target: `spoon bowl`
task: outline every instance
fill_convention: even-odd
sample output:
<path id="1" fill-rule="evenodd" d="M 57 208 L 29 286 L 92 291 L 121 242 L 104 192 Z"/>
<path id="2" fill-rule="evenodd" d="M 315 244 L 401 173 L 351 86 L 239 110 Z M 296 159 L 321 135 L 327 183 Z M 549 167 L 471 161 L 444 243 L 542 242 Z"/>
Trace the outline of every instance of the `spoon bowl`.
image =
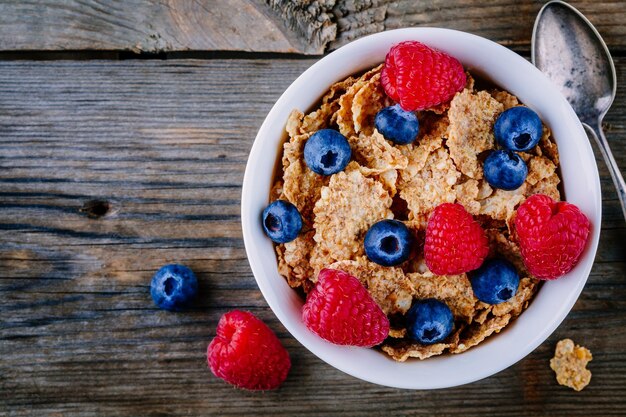
<path id="1" fill-rule="evenodd" d="M 624 217 L 626 218 L 626 185 L 602 130 L 602 120 L 612 104 L 616 94 L 616 74 L 615 67 L 607 46 L 591 22 L 576 9 L 568 4 L 558 0 L 547 3 L 540 11 L 536 19 L 532 37 L 531 56 L 533 64 L 543 72 L 559 89 L 571 105 L 587 131 L 597 142 L 609 169 L 617 190 Z"/>

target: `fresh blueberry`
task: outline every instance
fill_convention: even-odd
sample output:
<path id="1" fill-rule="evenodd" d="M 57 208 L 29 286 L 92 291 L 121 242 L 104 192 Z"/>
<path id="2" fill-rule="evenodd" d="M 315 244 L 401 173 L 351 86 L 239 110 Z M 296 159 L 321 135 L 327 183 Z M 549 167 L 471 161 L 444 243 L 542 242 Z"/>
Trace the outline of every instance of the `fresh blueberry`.
<path id="1" fill-rule="evenodd" d="M 501 113 L 497 119 L 494 126 L 494 134 L 497 141 L 503 148 L 515 151 L 528 151 L 537 145 L 542 135 L 542 122 L 538 115 L 532 110 L 523 106 L 517 106 L 509 109 Z"/>
<path id="2" fill-rule="evenodd" d="M 410 253 L 413 237 L 407 227 L 400 221 L 387 219 L 380 221 L 372 225 L 365 235 L 364 244 L 365 253 L 371 261 L 383 266 L 392 266 L 397 265 L 407 260 Z"/>
<path id="3" fill-rule="evenodd" d="M 528 169 L 526 164 L 522 158 L 516 153 L 508 150 L 497 150 L 490 153 L 486 159 L 483 166 L 484 172 L 484 176 L 488 183 L 493 187 L 505 190 L 514 190 L 520 187 L 524 182 L 528 173 Z"/>
<path id="4" fill-rule="evenodd" d="M 433 298 L 416 301 L 407 314 L 407 327 L 409 337 L 423 344 L 430 345 L 442 341 L 450 334 L 454 326 L 454 317 L 449 307 L 444 303 Z"/>
<path id="5" fill-rule="evenodd" d="M 185 266 L 177 264 L 170 264 L 164 266 L 158 270 L 152 278 L 150 291 L 154 302 L 159 308 L 172 311 L 178 311 L 190 304 L 197 295 L 198 285 L 196 277 L 192 270 Z"/>
<path id="6" fill-rule="evenodd" d="M 328 176 L 343 170 L 349 162 L 351 157 L 351 149 L 347 140 L 342 134 L 335 130 L 331 129 L 322 129 L 313 134 L 306 142 L 304 149 L 304 157 L 306 165 L 315 173 Z"/>
<path id="7" fill-rule="evenodd" d="M 406 111 L 401 108 L 399 104 L 384 108 L 377 113 L 375 119 L 375 128 L 388 140 L 390 140 L 397 144 L 402 145 L 409 144 L 415 141 L 419 132 L 419 122 L 415 112 Z"/>
<path id="8" fill-rule="evenodd" d="M 277 243 L 285 243 L 294 240 L 298 235 L 302 227 L 302 218 L 297 208 L 290 202 L 282 200 L 276 200 L 264 209 L 262 216 L 262 222 L 265 233 L 271 240 Z"/>
<path id="9" fill-rule="evenodd" d="M 477 270 L 469 274 L 473 291 L 476 297 L 483 302 L 490 304 L 497 304 L 508 301 L 516 294 L 520 280 L 519 275 L 514 266 L 508 261 L 501 259 L 493 259 L 487 261 Z"/>

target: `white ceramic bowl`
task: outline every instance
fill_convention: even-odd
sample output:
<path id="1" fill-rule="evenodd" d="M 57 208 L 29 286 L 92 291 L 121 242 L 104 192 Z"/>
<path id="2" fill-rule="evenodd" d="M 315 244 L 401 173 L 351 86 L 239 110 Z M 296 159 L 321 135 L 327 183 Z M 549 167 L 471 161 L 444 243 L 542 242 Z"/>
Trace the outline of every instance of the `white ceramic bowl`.
<path id="1" fill-rule="evenodd" d="M 369 382 L 393 387 L 413 389 L 435 389 L 465 384 L 487 377 L 512 365 L 527 355 L 546 339 L 564 319 L 576 301 L 589 275 L 597 248 L 601 223 L 601 198 L 599 177 L 592 149 L 585 133 L 574 112 L 559 92 L 542 73 L 517 54 L 496 43 L 468 33 L 436 28 L 411 28 L 390 31 L 368 36 L 348 44 L 325 57 L 305 71 L 280 97 L 264 121 L 254 142 L 246 168 L 242 192 L 241 215 L 245 246 L 251 267 L 258 284 L 269 305 L 283 324 L 299 342 L 324 361 L 342 371 Z M 272 243 L 263 233 L 260 220 L 263 208 L 268 204 L 268 197 L 279 146 L 284 137 L 284 127 L 291 110 L 295 108 L 305 111 L 311 108 L 334 82 L 383 62 L 387 52 L 392 45 L 405 40 L 417 40 L 450 54 L 458 59 L 473 73 L 481 75 L 513 94 L 539 114 L 544 123 L 550 127 L 559 147 L 563 184 L 567 201 L 576 204 L 588 217 L 593 225 L 590 239 L 580 262 L 569 274 L 555 281 L 545 283 L 527 310 L 503 331 L 464 353 L 456 355 L 445 355 L 421 361 L 396 362 L 377 350 L 333 345 L 308 331 L 301 321 L 300 311 L 303 301 L 278 273 L 276 258 Z"/>

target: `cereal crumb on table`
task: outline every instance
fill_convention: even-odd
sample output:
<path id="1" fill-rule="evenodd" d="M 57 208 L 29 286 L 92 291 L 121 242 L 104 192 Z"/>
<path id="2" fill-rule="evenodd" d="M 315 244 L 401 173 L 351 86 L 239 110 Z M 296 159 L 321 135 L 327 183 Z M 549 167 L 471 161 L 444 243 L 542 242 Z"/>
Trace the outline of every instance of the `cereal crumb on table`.
<path id="1" fill-rule="evenodd" d="M 587 348 L 577 345 L 570 339 L 563 339 L 557 343 L 555 351 L 555 356 L 551 359 L 550 364 L 551 369 L 555 371 L 557 382 L 561 385 L 569 387 L 579 392 L 588 385 L 591 379 L 591 372 L 585 367 L 592 359 L 592 354 Z"/>

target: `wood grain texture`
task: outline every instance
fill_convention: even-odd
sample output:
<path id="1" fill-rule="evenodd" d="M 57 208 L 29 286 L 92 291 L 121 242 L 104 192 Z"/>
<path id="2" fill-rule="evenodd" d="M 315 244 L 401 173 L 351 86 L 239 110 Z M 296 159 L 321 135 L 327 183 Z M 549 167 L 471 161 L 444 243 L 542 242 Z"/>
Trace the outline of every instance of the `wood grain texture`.
<path id="1" fill-rule="evenodd" d="M 128 50 L 136 52 L 156 53 L 169 51 L 212 50 L 295 52 L 314 54 L 322 54 L 327 43 L 335 37 L 336 25 L 330 21 L 329 7 L 310 8 L 300 4 L 292 4 L 288 7 L 275 0 L 268 4 L 260 0 L 17 0 L 0 0 L 0 50 Z"/>
<path id="2" fill-rule="evenodd" d="M 194 415 L 444 415 L 448 416 L 493 415 L 614 416 L 626 414 L 626 280 L 625 226 L 605 166 L 600 162 L 604 198 L 601 242 L 594 269 L 576 307 L 552 337 L 522 361 L 499 374 L 467 386 L 430 392 L 413 392 L 375 386 L 347 376 L 316 358 L 287 333 L 267 306 L 249 269 L 241 236 L 239 212 L 241 185 L 246 159 L 258 127 L 278 96 L 313 60 L 182 60 L 172 61 L 0 62 L 0 414 L 21 415 L 145 416 Z M 240 392 L 213 377 L 206 368 L 204 352 L 221 314 L 233 308 L 249 309 L 266 321 L 278 334 L 292 356 L 293 367 L 287 382 L 279 391 L 263 393 Z M 155 310 L 148 292 L 151 273 L 167 262 L 182 262 L 198 273 L 201 296 L 191 312 L 171 313 Z M 557 385 L 548 364 L 556 341 L 567 336 L 592 349 L 592 384 L 580 394 Z M 626 59 L 619 58 L 618 99 L 607 118 L 608 134 L 619 164 L 626 168 Z M 87 216 L 99 205 L 92 200 L 108 201 L 110 210 L 102 217 Z"/>
<path id="3" fill-rule="evenodd" d="M 291 52 L 318 54 L 337 47 L 364 35 L 401 27 L 430 26 L 450 28 L 472 32 L 522 51 L 529 51 L 531 32 L 536 14 L 544 2 L 533 0 L 499 0 L 488 2 L 477 0 L 444 1 L 384 0 L 299 0 L 127 0 L 0 0 L 0 50 L 117 50 L 152 53 L 197 50 L 229 50 Z M 626 50 L 626 10 L 623 0 L 580 0 L 570 2 L 582 11 L 596 26 L 613 51 Z"/>
<path id="4" fill-rule="evenodd" d="M 470 32 L 506 45 L 517 50 L 529 51 L 531 34 L 536 15 L 546 1 L 520 0 L 497 0 L 488 2 L 477 0 L 446 1 L 442 0 L 426 1 L 400 0 L 372 0 L 368 1 L 339 1 L 335 8 L 338 28 L 338 37 L 329 46 L 334 49 L 350 41 L 367 34 L 404 27 L 425 26 L 450 28 Z M 568 2 L 585 14 L 596 27 L 612 50 L 621 51 L 625 49 L 626 27 L 623 23 L 626 16 L 626 9 L 622 0 L 579 1 Z"/>

